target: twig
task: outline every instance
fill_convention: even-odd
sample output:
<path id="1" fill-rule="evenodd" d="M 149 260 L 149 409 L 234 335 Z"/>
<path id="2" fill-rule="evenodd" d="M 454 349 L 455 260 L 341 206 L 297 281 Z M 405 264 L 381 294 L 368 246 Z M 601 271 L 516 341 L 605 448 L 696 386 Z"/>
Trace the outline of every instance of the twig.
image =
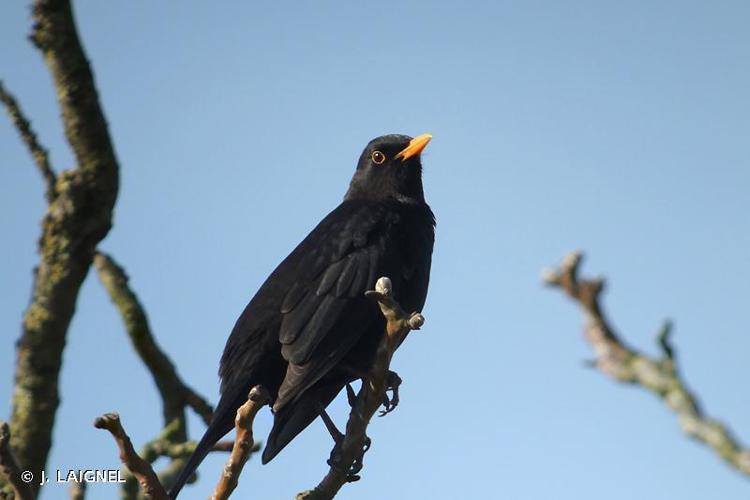
<path id="1" fill-rule="evenodd" d="M 383 402 L 386 391 L 386 381 L 392 356 L 409 331 L 419 329 L 424 323 L 424 317 L 418 313 L 407 314 L 393 298 L 391 280 L 382 276 L 376 283 L 376 290 L 366 292 L 366 296 L 377 301 L 386 320 L 386 332 L 379 345 L 373 365 L 365 378 L 353 404 L 346 427 L 345 435 L 336 454 L 332 454 L 329 471 L 319 484 L 314 489 L 300 493 L 296 496 L 297 500 L 328 500 L 333 498 L 345 483 L 360 479 L 351 471 L 361 469 L 361 457 L 367 446 L 366 430 L 372 417 Z"/>
<path id="2" fill-rule="evenodd" d="M 50 164 L 48 156 L 48 151 L 38 142 L 37 137 L 31 126 L 30 122 L 25 116 L 14 96 L 5 90 L 2 80 L 0 80 L 0 101 L 2 101 L 13 124 L 18 131 L 22 140 L 29 150 L 37 166 L 45 181 L 46 191 L 45 195 L 48 203 L 51 203 L 57 195 L 55 187 L 56 180 L 56 176 Z"/>
<path id="3" fill-rule="evenodd" d="M 233 448 L 229 458 L 223 469 L 222 475 L 212 495 L 211 500 L 224 500 L 228 498 L 237 486 L 239 477 L 246 462 L 254 448 L 253 433 L 252 428 L 255 416 L 261 408 L 270 402 L 270 397 L 262 386 L 255 386 L 250 390 L 247 401 L 238 409 L 235 419 L 236 436 Z"/>
<path id="4" fill-rule="evenodd" d="M 603 279 L 580 279 L 578 273 L 582 258 L 582 253 L 573 253 L 565 257 L 559 269 L 545 271 L 543 280 L 549 285 L 560 288 L 579 305 L 584 314 L 584 335 L 596 354 L 595 366 L 603 373 L 621 382 L 639 385 L 660 397 L 677 416 L 683 432 L 715 450 L 724 461 L 745 475 L 750 475 L 750 450 L 740 443 L 723 423 L 706 416 L 695 395 L 689 390 L 677 367 L 674 349 L 670 341 L 671 323 L 665 322 L 657 336 L 657 342 L 664 356 L 660 359 L 651 357 L 627 346 L 611 328 L 601 308 L 599 297 L 605 285 Z"/>
<path id="5" fill-rule="evenodd" d="M 157 473 L 160 482 L 166 489 L 170 486 L 187 461 L 190 456 L 197 446 L 197 442 L 193 441 L 175 442 L 175 437 L 178 433 L 183 432 L 183 428 L 179 421 L 176 419 L 165 427 L 158 436 L 144 445 L 139 452 L 139 456 L 148 463 L 152 464 L 161 457 L 167 457 L 171 459 L 170 463 Z M 121 491 L 121 498 L 124 500 L 139 499 L 139 482 L 132 472 L 126 470 L 123 476 L 124 480 Z M 232 451 L 233 441 L 221 441 L 211 448 L 210 452 L 228 452 Z M 257 452 L 260 446 L 254 446 L 252 451 Z"/>
<path id="6" fill-rule="evenodd" d="M 9 446 L 10 436 L 10 430 L 8 425 L 5 421 L 0 421 L 0 473 L 10 484 L 15 494 L 16 500 L 32 500 L 36 497 L 28 483 L 22 480 L 22 472 Z M 2 493 L 0 493 L 0 498 L 2 498 Z"/>
<path id="7" fill-rule="evenodd" d="M 109 413 L 95 419 L 94 425 L 96 428 L 108 430 L 114 438 L 118 446 L 122 463 L 133 473 L 140 483 L 145 498 L 149 500 L 168 500 L 166 492 L 150 464 L 138 455 L 134 449 L 131 440 L 125 432 L 122 426 L 118 415 L 114 413 Z"/>
<path id="8" fill-rule="evenodd" d="M 37 474 L 44 469 L 52 441 L 52 431 L 59 402 L 58 381 L 68 328 L 73 315 L 78 294 L 92 261 L 95 249 L 111 227 L 112 213 L 118 189 L 118 165 L 87 59 L 78 37 L 69 0 L 35 0 L 32 7 L 35 24 L 31 37 L 42 53 L 52 76 L 66 136 L 76 158 L 77 167 L 58 174 L 55 185 L 56 195 L 46 211 L 39 245 L 40 261 L 35 275 L 31 302 L 24 314 L 21 338 L 18 342 L 11 419 L 11 446 L 21 468 Z M 40 486 L 34 481 L 31 488 L 36 492 Z"/>

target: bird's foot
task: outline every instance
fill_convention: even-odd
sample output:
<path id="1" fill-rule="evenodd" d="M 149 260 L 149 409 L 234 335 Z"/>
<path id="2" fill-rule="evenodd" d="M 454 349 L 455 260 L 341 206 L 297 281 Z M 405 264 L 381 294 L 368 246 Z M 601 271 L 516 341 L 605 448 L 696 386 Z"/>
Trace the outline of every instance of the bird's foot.
<path id="1" fill-rule="evenodd" d="M 380 411 L 379 416 L 382 417 L 393 411 L 398 405 L 400 400 L 399 397 L 399 388 L 402 382 L 402 380 L 396 372 L 388 370 L 389 371 L 386 377 L 386 392 L 384 396 L 383 405 L 385 409 Z M 392 395 L 389 398 L 388 391 L 391 391 Z"/>
<path id="2" fill-rule="evenodd" d="M 369 437 L 365 435 L 363 441 L 361 450 L 357 455 L 350 466 L 346 470 L 346 482 L 354 482 L 360 479 L 358 473 L 362 470 L 364 454 L 368 451 L 371 445 L 371 441 Z M 342 441 L 338 441 L 332 450 L 327 464 L 332 467 L 341 467 L 341 463 L 342 459 L 341 450 Z"/>
<path id="3" fill-rule="evenodd" d="M 320 407 L 320 416 L 333 439 L 335 443 L 327 462 L 330 467 L 341 467 L 342 458 L 341 449 L 345 436 L 344 434 L 340 432 L 324 408 Z M 371 439 L 365 435 L 362 448 L 346 471 L 347 482 L 354 482 L 361 478 L 357 475 L 363 467 L 363 457 L 365 453 L 369 448 L 371 444 Z"/>

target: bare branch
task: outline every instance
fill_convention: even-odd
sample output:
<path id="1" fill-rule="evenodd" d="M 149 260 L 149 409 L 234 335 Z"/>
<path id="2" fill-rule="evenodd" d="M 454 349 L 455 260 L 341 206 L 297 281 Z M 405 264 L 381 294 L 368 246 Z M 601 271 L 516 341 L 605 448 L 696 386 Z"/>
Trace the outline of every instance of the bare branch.
<path id="1" fill-rule="evenodd" d="M 361 469 L 362 455 L 368 446 L 366 432 L 369 422 L 384 400 L 390 363 L 395 351 L 405 338 L 409 331 L 419 329 L 424 323 L 424 317 L 418 313 L 407 314 L 393 298 L 391 280 L 383 277 L 376 282 L 376 291 L 367 291 L 365 295 L 377 301 L 387 321 L 385 334 L 379 345 L 374 362 L 353 402 L 344 437 L 338 449 L 334 448 L 331 458 L 329 471 L 319 484 L 312 490 L 306 491 L 297 495 L 297 500 L 328 500 L 333 498 L 345 483 L 360 479 L 352 471 Z"/>
<path id="2" fill-rule="evenodd" d="M 16 500 L 32 500 L 36 497 L 29 484 L 22 479 L 22 472 L 9 446 L 10 436 L 10 430 L 8 425 L 5 421 L 0 421 L 0 472 L 12 487 Z M 1 498 L 3 493 L 0 493 Z"/>
<path id="3" fill-rule="evenodd" d="M 740 443 L 723 423 L 706 416 L 694 394 L 689 390 L 676 365 L 674 349 L 670 341 L 671 323 L 665 321 L 656 338 L 663 354 L 661 359 L 650 357 L 626 345 L 613 330 L 604 315 L 600 303 L 600 295 L 605 283 L 600 279 L 580 279 L 578 273 L 582 258 L 581 253 L 574 253 L 565 257 L 559 269 L 546 271 L 543 279 L 548 285 L 560 288 L 579 305 L 584 314 L 584 335 L 596 354 L 594 366 L 602 372 L 618 381 L 639 385 L 658 396 L 677 416 L 683 432 L 715 450 L 724 461 L 745 475 L 750 475 L 750 450 Z"/>
<path id="4" fill-rule="evenodd" d="M 109 232 L 118 186 L 118 165 L 85 53 L 78 38 L 69 0 L 35 0 L 33 4 L 34 28 L 32 38 L 40 50 L 51 73 L 62 116 L 66 137 L 76 157 L 77 168 L 62 172 L 56 180 L 56 195 L 46 211 L 39 246 L 40 260 L 35 276 L 31 302 L 24 315 L 22 333 L 18 343 L 11 423 L 11 446 L 21 468 L 38 474 L 46 465 L 57 408 L 59 404 L 58 381 L 67 330 L 74 312 L 77 296 L 93 258 L 96 245 Z M 31 488 L 36 491 L 40 485 L 34 483 Z"/>
<path id="5" fill-rule="evenodd" d="M 37 166 L 45 181 L 46 191 L 45 195 L 48 203 L 52 202 L 56 196 L 56 176 L 50 164 L 48 156 L 48 151 L 38 142 L 37 137 L 31 126 L 30 122 L 25 116 L 15 98 L 4 87 L 2 80 L 0 80 L 0 101 L 2 101 L 13 124 L 18 131 L 22 140 L 29 150 Z"/>
<path id="6" fill-rule="evenodd" d="M 158 472 L 158 477 L 162 485 L 172 485 L 186 464 L 190 456 L 197 446 L 197 442 L 191 441 L 182 443 L 169 444 L 163 448 L 157 450 L 161 456 L 171 457 L 172 461 L 164 468 Z M 215 444 L 211 449 L 210 452 L 224 452 L 228 453 L 232 451 L 234 445 L 234 441 L 223 441 Z M 260 450 L 260 443 L 255 443 L 251 449 L 252 454 Z"/>
<path id="7" fill-rule="evenodd" d="M 250 390 L 247 401 L 238 409 L 235 419 L 236 437 L 230 457 L 225 465 L 220 479 L 212 495 L 211 500 L 224 500 L 228 498 L 237 486 L 239 477 L 246 462 L 254 448 L 253 433 L 252 428 L 255 416 L 261 408 L 270 402 L 270 397 L 263 387 L 255 386 Z"/>
<path id="8" fill-rule="evenodd" d="M 138 455 L 145 461 L 152 464 L 160 457 L 167 457 L 171 459 L 170 463 L 163 469 L 157 473 L 158 480 L 166 489 L 172 484 L 197 446 L 197 442 L 193 441 L 175 442 L 175 436 L 184 431 L 181 423 L 176 418 L 154 439 L 145 444 Z M 137 477 L 127 469 L 122 477 L 126 480 L 122 485 L 121 498 L 125 500 L 134 500 L 142 497 L 139 493 L 139 483 Z M 211 448 L 210 452 L 231 452 L 234 443 L 230 441 L 221 441 Z M 258 451 L 260 445 L 255 445 L 252 450 L 254 452 Z"/>
<path id="9" fill-rule="evenodd" d="M 150 464 L 138 455 L 134 449 L 131 440 L 125 432 L 121 424 L 119 416 L 114 413 L 109 413 L 95 419 L 94 425 L 96 428 L 108 430 L 114 438 L 118 446 L 122 463 L 133 473 L 140 483 L 144 496 L 148 500 L 168 500 L 167 494 Z"/>

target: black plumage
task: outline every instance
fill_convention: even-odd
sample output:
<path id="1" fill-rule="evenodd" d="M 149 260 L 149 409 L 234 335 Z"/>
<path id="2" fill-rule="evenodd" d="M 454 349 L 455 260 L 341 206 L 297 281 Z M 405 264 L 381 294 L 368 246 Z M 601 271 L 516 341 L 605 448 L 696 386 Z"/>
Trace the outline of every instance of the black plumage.
<path id="1" fill-rule="evenodd" d="M 386 324 L 377 305 L 363 295 L 381 275 L 392 279 L 396 298 L 406 311 L 421 311 L 427 293 L 434 236 L 435 217 L 424 199 L 420 153 L 432 137 L 426 134 L 413 139 L 403 135 L 387 135 L 372 140 L 363 151 L 343 202 L 323 219 L 317 226 L 270 275 L 243 311 L 230 334 L 220 363 L 221 397 L 212 421 L 197 448 L 170 491 L 173 499 L 215 442 L 231 430 L 236 410 L 245 402 L 250 388 L 259 384 L 269 392 L 273 402 L 274 423 L 263 453 L 263 464 L 268 462 L 319 415 L 345 385 L 369 368 Z"/>

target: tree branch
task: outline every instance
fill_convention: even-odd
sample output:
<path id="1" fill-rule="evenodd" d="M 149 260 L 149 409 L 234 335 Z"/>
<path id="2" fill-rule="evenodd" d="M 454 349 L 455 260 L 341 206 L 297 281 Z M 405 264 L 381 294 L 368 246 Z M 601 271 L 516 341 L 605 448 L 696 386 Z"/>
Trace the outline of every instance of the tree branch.
<path id="1" fill-rule="evenodd" d="M 51 73 L 61 111 L 66 137 L 77 159 L 77 168 L 60 173 L 56 181 L 56 195 L 48 208 L 43 221 L 43 230 L 39 245 L 40 261 L 35 276 L 31 303 L 25 313 L 21 337 L 18 343 L 11 423 L 11 446 L 21 468 L 37 474 L 44 469 L 51 443 L 56 410 L 59 404 L 58 379 L 67 332 L 81 285 L 86 276 L 97 245 L 110 229 L 113 208 L 118 190 L 118 165 L 85 53 L 80 43 L 68 0 L 36 0 L 33 4 L 34 29 L 31 38 L 40 50 Z M 36 492 L 38 483 L 31 486 Z"/>
<path id="2" fill-rule="evenodd" d="M 128 335 L 134 348 L 150 372 L 160 394 L 163 406 L 164 429 L 158 437 L 144 447 L 141 456 L 150 463 L 160 456 L 169 456 L 173 459 L 171 464 L 158 474 L 162 484 L 169 486 L 187 457 L 177 455 L 173 448 L 169 454 L 170 446 L 188 446 L 185 407 L 191 407 L 208 425 L 213 411 L 210 404 L 182 381 L 173 363 L 158 345 L 151 331 L 145 311 L 137 297 L 129 286 L 129 279 L 123 268 L 118 265 L 111 256 L 97 252 L 93 263 L 101 281 L 121 315 Z M 138 486 L 134 476 L 127 473 L 123 491 L 124 498 L 136 498 L 138 494 Z"/>
<path id="3" fill-rule="evenodd" d="M 573 253 L 565 257 L 559 269 L 545 271 L 544 280 L 548 285 L 560 288 L 579 305 L 584 315 L 584 335 L 596 354 L 594 365 L 603 373 L 621 382 L 639 385 L 658 396 L 677 416 L 683 432 L 713 449 L 727 463 L 745 475 L 750 475 L 750 450 L 742 445 L 724 424 L 707 416 L 701 407 L 695 395 L 689 390 L 677 367 L 674 349 L 670 341 L 671 324 L 665 321 L 656 338 L 664 357 L 659 359 L 650 357 L 627 346 L 611 328 L 601 308 L 599 297 L 605 285 L 603 279 L 580 279 L 578 273 L 582 258 L 581 253 Z"/>
<path id="4" fill-rule="evenodd" d="M 158 479 L 162 486 L 166 489 L 170 486 L 197 446 L 197 442 L 193 441 L 175 442 L 175 434 L 181 430 L 178 420 L 173 420 L 157 437 L 144 445 L 138 454 L 145 462 L 152 464 L 161 457 L 167 457 L 173 460 L 157 474 Z M 122 487 L 121 498 L 125 500 L 135 500 L 143 497 L 139 489 L 139 480 L 132 471 L 126 468 L 124 476 L 125 481 Z M 222 441 L 217 443 L 211 448 L 210 452 L 231 452 L 234 443 L 230 441 Z M 258 451 L 259 445 L 252 447 L 252 452 Z"/>
<path id="5" fill-rule="evenodd" d="M 117 264 L 111 256 L 97 251 L 94 261 L 94 266 L 102 283 L 119 311 L 130 339 L 136 351 L 150 372 L 159 391 L 163 404 L 163 413 L 165 426 L 160 435 L 145 445 L 139 455 L 146 463 L 152 463 L 160 457 L 168 457 L 172 459 L 171 463 L 157 474 L 160 485 L 169 486 L 173 481 L 197 445 L 196 441 L 186 441 L 187 432 L 185 414 L 185 407 L 191 407 L 208 425 L 213 411 L 209 403 L 181 380 L 173 363 L 158 345 L 151 331 L 144 308 L 129 285 L 129 279 L 124 269 Z M 139 481 L 136 474 L 129 472 L 125 476 L 126 480 L 123 486 L 123 497 L 130 499 L 139 498 Z M 232 451 L 233 442 L 221 442 L 213 447 L 212 451 Z M 260 446 L 251 446 L 247 454 L 258 450 Z"/>
<path id="6" fill-rule="evenodd" d="M 189 405 L 208 425 L 210 421 L 213 410 L 210 404 L 182 381 L 173 363 L 157 344 L 151 331 L 146 314 L 136 295 L 129 286 L 129 279 L 123 268 L 118 265 L 111 256 L 97 251 L 94 261 L 95 268 L 101 281 L 121 314 L 128 335 L 134 348 L 150 372 L 157 387 L 163 402 L 163 413 L 165 425 L 169 425 L 174 419 L 179 419 L 183 424 L 183 435 L 174 437 L 176 441 L 184 441 L 184 408 Z"/>
<path id="7" fill-rule="evenodd" d="M 141 486 L 144 496 L 148 500 L 168 500 L 166 492 L 150 464 L 144 460 L 135 452 L 130 439 L 123 429 L 118 415 L 114 413 L 109 413 L 95 419 L 94 426 L 99 429 L 106 429 L 112 434 L 118 446 L 122 463 L 134 474 Z"/>
<path id="8" fill-rule="evenodd" d="M 226 500 L 236 488 L 242 470 L 251 453 L 255 449 L 252 428 L 255 416 L 261 408 L 270 402 L 270 397 L 263 387 L 255 386 L 249 392 L 247 401 L 238 409 L 235 419 L 236 436 L 230 457 L 225 465 L 220 479 L 210 500 Z"/>
<path id="9" fill-rule="evenodd" d="M 17 500 L 33 500 L 35 495 L 29 484 L 22 480 L 22 472 L 9 446 L 10 436 L 10 430 L 8 425 L 5 421 L 0 421 L 0 473 L 11 486 Z M 0 491 L 0 498 L 4 498 L 3 493 Z"/>
<path id="10" fill-rule="evenodd" d="M 296 495 L 297 500 L 328 500 L 333 498 L 345 483 L 360 479 L 351 472 L 360 469 L 362 455 L 367 446 L 366 430 L 372 417 L 383 402 L 386 392 L 386 381 L 391 360 L 395 351 L 404 339 L 409 331 L 419 329 L 424 323 L 424 317 L 418 313 L 407 314 L 393 298 L 391 280 L 382 276 L 376 283 L 376 290 L 366 292 L 366 296 L 377 301 L 386 320 L 386 331 L 379 345 L 373 365 L 364 379 L 353 403 L 343 440 L 333 453 L 329 462 L 330 468 L 327 474 L 315 488 Z"/>
<path id="11" fill-rule="evenodd" d="M 38 141 L 29 121 L 25 116 L 16 100 L 4 87 L 2 80 L 0 80 L 0 101 L 2 101 L 13 124 L 18 131 L 22 140 L 29 150 L 38 168 L 44 179 L 46 188 L 46 198 L 48 203 L 52 203 L 57 194 L 55 186 L 56 180 L 56 176 L 50 164 L 48 156 L 48 152 Z"/>

